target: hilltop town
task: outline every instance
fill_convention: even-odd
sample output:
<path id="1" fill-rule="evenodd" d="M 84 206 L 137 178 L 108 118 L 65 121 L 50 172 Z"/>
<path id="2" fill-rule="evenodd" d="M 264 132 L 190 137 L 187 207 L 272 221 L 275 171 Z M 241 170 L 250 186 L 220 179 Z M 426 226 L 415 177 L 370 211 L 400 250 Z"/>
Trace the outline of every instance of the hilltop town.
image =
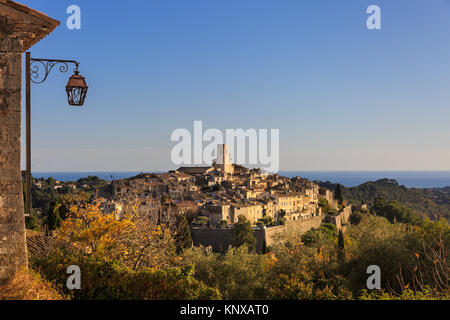
<path id="1" fill-rule="evenodd" d="M 143 173 L 131 178 L 112 181 L 110 188 L 100 193 L 97 200 L 101 203 L 102 210 L 106 213 L 120 215 L 125 204 L 131 201 L 139 200 L 141 209 L 146 211 L 154 223 L 170 223 L 179 214 L 186 214 L 194 224 L 212 227 L 226 227 L 232 225 L 238 221 L 238 216 L 242 215 L 255 226 L 269 226 L 283 225 L 296 221 L 302 221 L 326 214 L 323 210 L 326 202 L 326 210 L 333 209 L 337 212 L 340 208 L 331 191 L 325 188 L 320 188 L 318 184 L 300 177 L 290 178 L 275 174 L 271 175 L 259 169 L 251 169 L 231 163 L 228 151 L 227 145 L 218 145 L 218 157 L 211 166 L 197 167 L 181 167 L 175 170 L 160 174 L 150 173 Z"/>
<path id="2" fill-rule="evenodd" d="M 313 228 L 318 228 L 324 222 L 333 224 L 337 229 L 346 229 L 353 207 L 335 195 L 330 189 L 320 186 L 316 183 L 300 177 L 291 178 L 265 172 L 261 169 L 251 169 L 231 162 L 227 144 L 220 144 L 217 150 L 217 157 L 210 166 L 186 166 L 163 173 L 142 173 L 130 178 L 106 181 L 94 176 L 83 178 L 75 182 L 65 182 L 52 179 L 34 179 L 32 190 L 36 214 L 32 217 L 27 217 L 27 228 L 38 230 L 41 224 L 45 230 L 55 230 L 66 217 L 70 207 L 58 205 L 72 201 L 71 195 L 76 195 L 76 199 L 97 204 L 104 215 L 112 215 L 119 221 L 131 206 L 136 207 L 140 217 L 145 217 L 148 224 L 155 225 L 174 225 L 182 215 L 187 219 L 194 246 L 203 245 L 217 251 L 226 250 L 231 242 L 233 228 L 241 215 L 253 226 L 257 249 L 261 252 L 264 245 L 270 245 L 274 235 L 294 226 L 298 232 L 303 233 Z"/>

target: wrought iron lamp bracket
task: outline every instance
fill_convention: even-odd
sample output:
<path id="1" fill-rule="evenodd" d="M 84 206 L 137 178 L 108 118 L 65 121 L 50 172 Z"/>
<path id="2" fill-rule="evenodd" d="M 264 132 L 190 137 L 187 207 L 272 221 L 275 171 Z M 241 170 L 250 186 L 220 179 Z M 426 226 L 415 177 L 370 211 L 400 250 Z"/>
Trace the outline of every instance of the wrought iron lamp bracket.
<path id="1" fill-rule="evenodd" d="M 69 69 L 69 64 L 75 64 L 75 73 L 78 73 L 79 62 L 72 60 L 67 60 L 45 59 L 31 59 L 30 64 L 30 79 L 32 83 L 39 84 L 45 82 L 48 76 L 52 70 L 55 66 L 59 65 L 58 68 L 61 73 L 66 73 Z M 43 75 L 42 77 L 41 72 Z"/>

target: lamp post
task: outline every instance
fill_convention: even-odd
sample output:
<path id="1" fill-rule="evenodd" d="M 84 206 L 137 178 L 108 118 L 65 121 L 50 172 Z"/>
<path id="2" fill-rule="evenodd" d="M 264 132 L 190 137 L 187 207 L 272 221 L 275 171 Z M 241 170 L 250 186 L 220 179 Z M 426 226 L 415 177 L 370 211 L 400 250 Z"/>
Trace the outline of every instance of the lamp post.
<path id="1" fill-rule="evenodd" d="M 47 78 L 52 69 L 56 66 L 61 73 L 66 73 L 69 69 L 69 64 L 75 64 L 74 74 L 70 78 L 68 83 L 66 86 L 66 91 L 69 105 L 74 106 L 83 106 L 86 96 L 88 88 L 84 77 L 80 75 L 78 70 L 79 62 L 72 60 L 42 59 L 32 59 L 30 52 L 26 52 L 26 105 L 26 207 L 26 214 L 31 214 L 32 205 L 31 192 L 32 177 L 31 172 L 31 83 L 40 84 L 46 81 Z"/>

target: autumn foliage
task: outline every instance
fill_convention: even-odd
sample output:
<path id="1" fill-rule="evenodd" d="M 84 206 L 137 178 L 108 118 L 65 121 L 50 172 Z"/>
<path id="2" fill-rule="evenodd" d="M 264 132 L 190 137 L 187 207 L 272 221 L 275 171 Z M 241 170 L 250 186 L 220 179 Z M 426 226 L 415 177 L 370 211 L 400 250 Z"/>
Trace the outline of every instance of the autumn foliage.
<path id="1" fill-rule="evenodd" d="M 449 297 L 449 261 L 450 229 L 447 220 L 434 222 L 425 221 L 420 225 L 392 223 L 383 217 L 376 217 L 366 212 L 355 225 L 348 226 L 346 232 L 338 232 L 333 225 L 325 224 L 302 235 L 292 233 L 281 236 L 268 249 L 267 254 L 258 254 L 249 249 L 247 241 L 240 243 L 223 254 L 212 253 L 202 248 L 190 248 L 190 241 L 181 246 L 176 234 L 180 230 L 187 234 L 186 224 L 180 224 L 182 228 L 153 224 L 136 204 L 130 204 L 121 216 L 103 215 L 97 205 L 83 204 L 71 207 L 68 216 L 57 232 L 58 240 L 71 244 L 47 257 L 33 260 L 32 264 L 46 279 L 56 284 L 58 289 L 72 299 L 232 299 L 236 300 L 275 299 L 444 299 Z M 373 264 L 379 265 L 383 273 L 381 291 L 366 291 L 366 267 Z M 65 290 L 66 268 L 70 265 L 80 265 L 82 276 L 82 290 L 71 291 Z"/>
<path id="2" fill-rule="evenodd" d="M 57 233 L 58 240 L 71 244 L 45 258 L 38 258 L 33 261 L 34 267 L 42 272 L 47 279 L 58 284 L 60 290 L 64 292 L 73 299 L 200 299 L 217 299 L 221 297 L 218 291 L 208 287 L 193 277 L 193 265 L 180 265 L 170 228 L 162 225 L 155 226 L 138 210 L 139 206 L 135 204 L 128 206 L 121 217 L 103 214 L 97 205 L 89 204 L 81 204 L 71 207 L 68 217 L 62 224 Z M 76 265 L 80 267 L 82 276 L 82 290 L 69 291 L 65 287 L 65 282 L 67 278 L 66 268 L 71 265 Z"/>

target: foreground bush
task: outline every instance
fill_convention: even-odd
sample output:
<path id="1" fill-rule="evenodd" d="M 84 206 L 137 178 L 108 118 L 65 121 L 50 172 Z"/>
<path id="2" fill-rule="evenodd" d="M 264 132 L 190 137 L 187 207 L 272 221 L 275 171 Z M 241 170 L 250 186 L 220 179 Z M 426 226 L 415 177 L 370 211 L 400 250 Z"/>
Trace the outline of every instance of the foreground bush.
<path id="1" fill-rule="evenodd" d="M 424 220 L 418 225 L 403 223 L 391 223 L 386 217 L 379 217 L 364 213 L 357 223 L 338 233 L 334 225 L 324 224 L 319 228 L 303 234 L 294 231 L 280 234 L 271 245 L 271 252 L 261 255 L 250 251 L 246 240 L 234 244 L 240 248 L 230 248 L 226 254 L 211 253 L 198 248 L 177 251 L 169 228 L 162 226 L 151 226 L 147 218 L 132 208 L 118 220 L 103 216 L 96 206 L 87 205 L 72 210 L 68 218 L 58 231 L 60 239 L 71 244 L 66 250 L 35 261 L 31 264 L 59 289 L 73 299 L 134 299 L 138 300 L 153 299 L 223 299 L 244 300 L 267 299 L 443 299 L 449 296 L 450 227 L 445 219 L 434 222 Z M 381 287 L 385 290 L 368 293 L 366 289 L 367 269 L 372 264 L 381 268 Z M 81 268 L 81 290 L 66 290 L 67 266 L 76 265 Z"/>
<path id="2" fill-rule="evenodd" d="M 364 287 L 365 282 L 367 278 L 366 269 L 368 265 L 378 265 L 382 271 L 381 286 L 396 296 L 401 296 L 405 289 L 411 289 L 415 292 L 426 292 L 430 295 L 428 288 L 432 288 L 431 292 L 449 292 L 449 277 L 450 273 L 449 266 L 450 256 L 448 250 L 450 243 L 450 230 L 447 220 L 442 220 L 434 222 L 426 221 L 420 226 L 413 227 L 405 224 L 391 224 L 385 218 L 370 216 L 366 216 L 359 225 L 349 228 L 348 232 L 349 244 L 347 249 L 348 259 L 341 267 L 343 274 L 349 281 L 350 287 L 355 295 L 359 295 Z"/>
<path id="3" fill-rule="evenodd" d="M 220 291 L 224 299 L 237 300 L 248 300 L 263 299 L 288 300 L 345 299 L 351 297 L 350 293 L 344 289 L 344 280 L 338 275 L 333 275 L 334 267 L 327 258 L 324 259 L 324 254 L 317 254 L 317 250 L 311 248 L 276 245 L 273 252 L 263 255 L 249 252 L 248 248 L 244 246 L 239 248 L 230 248 L 226 254 L 206 253 L 199 249 L 193 249 L 186 252 L 183 258 L 186 263 L 195 263 L 195 278 Z"/>
<path id="4" fill-rule="evenodd" d="M 58 288 L 74 299 L 79 300 L 167 300 L 213 300 L 222 298 L 217 290 L 208 287 L 193 277 L 194 267 L 188 266 L 181 268 L 170 268 L 157 270 L 149 268 L 141 268 L 135 271 L 106 260 L 101 260 L 93 256 L 79 257 L 66 254 L 58 253 L 43 259 L 34 260 L 33 265 L 48 279 L 55 282 Z M 66 271 L 69 265 L 78 265 L 81 270 L 81 290 L 68 290 L 66 286 L 67 276 Z"/>
<path id="5" fill-rule="evenodd" d="M 248 247 L 244 246 L 238 248 L 230 248 L 226 254 L 204 253 L 201 249 L 195 248 L 184 253 L 183 260 L 185 264 L 195 264 L 195 270 L 194 277 L 209 286 L 215 288 L 220 291 L 224 299 L 231 300 L 244 300 L 263 299 L 270 298 L 267 291 L 268 283 L 269 260 L 267 256 L 249 252 Z"/>
<path id="6" fill-rule="evenodd" d="M 325 224 L 319 228 L 309 232 L 303 237 L 299 234 L 293 234 L 280 238 L 278 243 L 273 246 L 273 255 L 270 272 L 270 294 L 272 299 L 305 300 L 322 300 L 351 299 L 352 295 L 348 288 L 348 284 L 346 280 L 340 273 L 340 266 L 342 262 L 341 251 L 338 246 L 338 238 L 334 229 Z"/>

